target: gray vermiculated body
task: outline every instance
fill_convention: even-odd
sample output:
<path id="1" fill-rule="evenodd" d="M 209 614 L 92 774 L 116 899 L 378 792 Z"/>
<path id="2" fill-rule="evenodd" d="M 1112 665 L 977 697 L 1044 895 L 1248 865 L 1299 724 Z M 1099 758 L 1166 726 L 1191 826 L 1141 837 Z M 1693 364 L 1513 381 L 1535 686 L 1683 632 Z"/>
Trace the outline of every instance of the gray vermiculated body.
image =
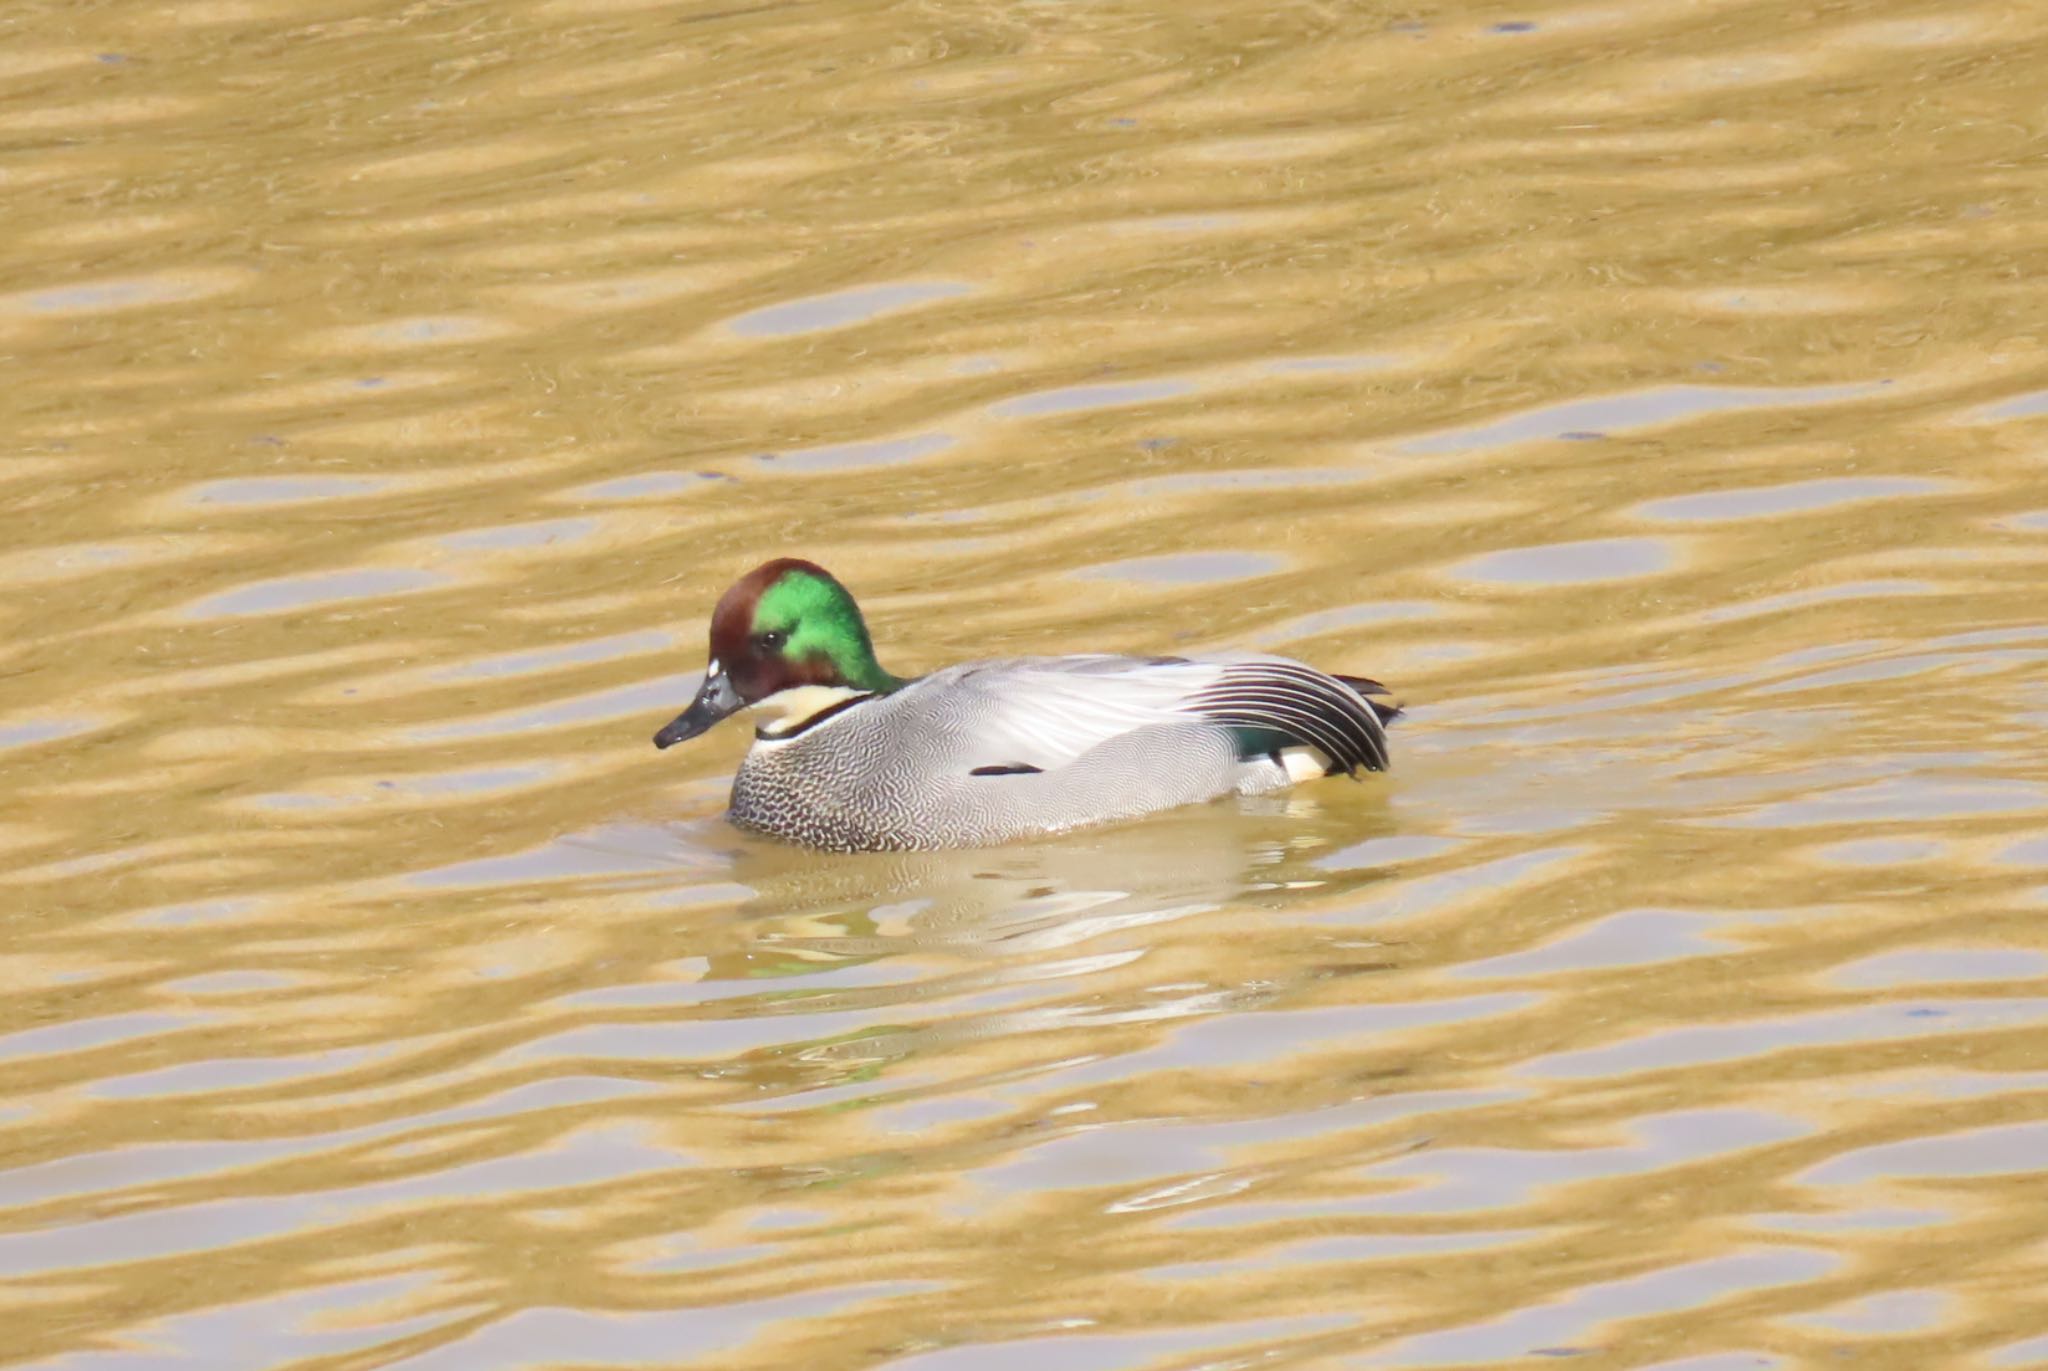
<path id="1" fill-rule="evenodd" d="M 1265 756 L 1244 760 L 1230 728 L 1159 703 L 1225 669 L 1219 664 L 1167 664 L 1103 657 L 978 662 L 929 675 L 893 694 L 862 701 L 786 740 L 758 739 L 735 777 L 730 816 L 736 825 L 782 839 L 835 851 L 880 851 L 985 845 L 1126 818 L 1234 793 L 1256 794 L 1290 784 L 1285 767 Z M 1097 694 L 1138 724 L 1077 749 L 1076 755 L 1037 773 L 975 776 L 973 767 L 1025 761 L 1090 733 L 1085 727 L 1048 739 L 1018 728 L 1018 702 L 1035 684 L 1078 688 L 1084 701 Z M 1056 708 L 1046 715 L 1056 736 L 1063 727 Z"/>

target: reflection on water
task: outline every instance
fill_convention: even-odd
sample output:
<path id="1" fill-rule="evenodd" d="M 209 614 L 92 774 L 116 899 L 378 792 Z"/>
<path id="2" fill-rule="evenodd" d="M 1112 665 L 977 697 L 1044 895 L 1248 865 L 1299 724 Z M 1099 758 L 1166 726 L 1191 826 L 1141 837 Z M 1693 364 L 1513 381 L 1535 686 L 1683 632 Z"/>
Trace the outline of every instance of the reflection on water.
<path id="1" fill-rule="evenodd" d="M 13 363 L 0 491 L 0 871 L 9 923 L 0 958 L 0 1362 L 70 1368 L 345 1366 L 1087 1367 L 2021 1366 L 2048 1362 L 2039 1194 L 2048 1133 L 2042 430 L 2048 385 L 2031 260 L 2041 18 L 2023 6 L 1840 6 L 1777 29 L 1732 4 L 1382 13 L 1297 6 L 373 5 L 74 6 L 0 18 L 0 343 Z M 1407 701 L 1393 773 L 989 852 L 827 858 L 755 842 L 718 818 L 744 728 L 657 757 L 645 740 L 693 691 L 708 606 L 745 566 L 791 551 L 844 573 L 903 670 L 1005 652 L 1261 648 L 1388 680 Z"/>

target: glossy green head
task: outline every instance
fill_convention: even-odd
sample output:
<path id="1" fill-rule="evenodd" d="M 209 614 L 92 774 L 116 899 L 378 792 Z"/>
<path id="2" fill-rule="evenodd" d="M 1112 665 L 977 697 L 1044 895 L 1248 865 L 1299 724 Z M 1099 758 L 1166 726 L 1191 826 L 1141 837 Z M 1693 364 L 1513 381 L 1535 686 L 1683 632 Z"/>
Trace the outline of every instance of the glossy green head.
<path id="1" fill-rule="evenodd" d="M 714 610 L 710 632 L 711 661 L 702 687 L 690 709 L 656 736 L 661 747 L 695 736 L 736 710 L 798 686 L 821 686 L 885 692 L 904 684 L 879 666 L 863 617 L 851 594 L 830 573 L 808 561 L 784 557 L 755 568 L 726 592 Z"/>

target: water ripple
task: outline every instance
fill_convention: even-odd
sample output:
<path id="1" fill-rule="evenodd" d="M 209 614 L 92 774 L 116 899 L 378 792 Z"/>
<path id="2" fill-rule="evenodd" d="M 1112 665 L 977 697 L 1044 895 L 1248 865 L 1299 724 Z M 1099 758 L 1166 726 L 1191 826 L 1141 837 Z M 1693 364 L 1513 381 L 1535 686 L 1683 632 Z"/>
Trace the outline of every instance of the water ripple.
<path id="1" fill-rule="evenodd" d="M 1 582 L 0 1263 L 11 1273 L 3 1359 L 40 1366 L 678 1364 L 759 1367 L 1650 1365 L 2018 1365 L 2036 1362 L 2044 1103 L 2041 421 L 2048 404 L 2032 278 L 2042 21 L 2022 6 L 1840 6 L 1779 32 L 1714 4 L 1368 16 L 1295 6 L 857 6 L 552 0 L 521 7 L 84 6 L 0 48 L 1 330 L 12 367 Z M 1396 688 L 1395 770 L 987 852 L 821 857 L 754 841 L 720 818 L 744 722 L 657 756 L 647 740 L 699 684 L 709 608 L 749 565 L 808 555 L 855 587 L 885 663 L 906 676 L 981 655 L 1277 649 Z"/>

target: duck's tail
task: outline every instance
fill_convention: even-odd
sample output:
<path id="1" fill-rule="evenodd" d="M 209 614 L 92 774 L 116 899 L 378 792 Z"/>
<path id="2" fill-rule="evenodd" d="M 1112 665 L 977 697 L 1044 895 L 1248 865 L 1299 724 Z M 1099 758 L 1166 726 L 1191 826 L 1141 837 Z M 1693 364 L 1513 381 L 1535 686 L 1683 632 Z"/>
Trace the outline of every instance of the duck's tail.
<path id="1" fill-rule="evenodd" d="M 1341 682 L 1365 699 L 1382 724 L 1390 723 L 1404 713 L 1403 707 L 1386 686 L 1369 678 L 1336 674 L 1335 679 Z"/>
<path id="2" fill-rule="evenodd" d="M 1242 739 L 1264 749 L 1292 743 L 1313 747 L 1329 758 L 1330 769 L 1355 776 L 1358 770 L 1383 771 L 1390 765 L 1380 705 L 1368 700 L 1359 685 L 1291 662 L 1257 661 L 1232 664 L 1214 684 L 1187 698 L 1184 707 L 1238 731 Z"/>

